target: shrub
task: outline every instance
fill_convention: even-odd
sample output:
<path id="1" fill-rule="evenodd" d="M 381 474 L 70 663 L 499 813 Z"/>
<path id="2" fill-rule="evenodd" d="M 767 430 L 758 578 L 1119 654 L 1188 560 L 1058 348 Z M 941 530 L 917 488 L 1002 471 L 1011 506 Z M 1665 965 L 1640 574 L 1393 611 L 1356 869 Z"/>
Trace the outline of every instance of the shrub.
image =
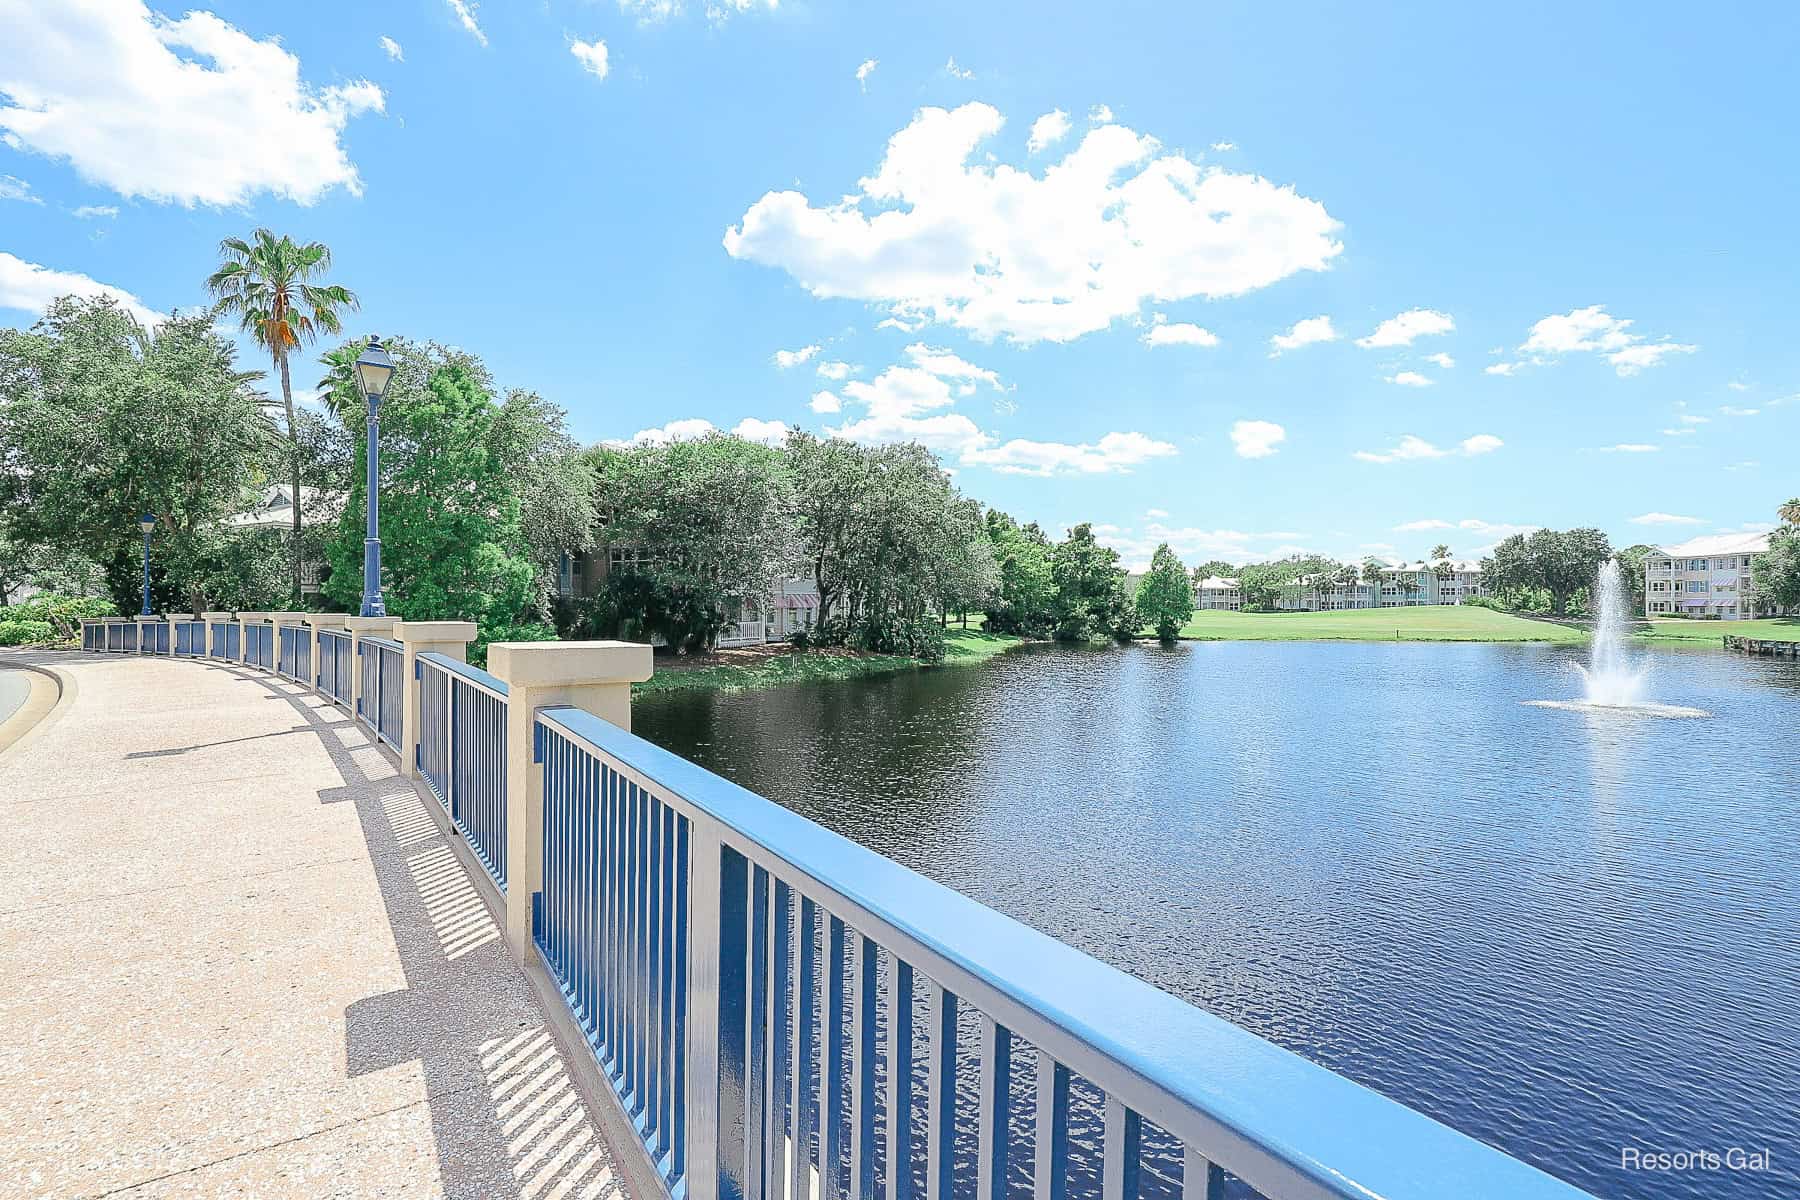
<path id="1" fill-rule="evenodd" d="M 487 651 L 491 642 L 537 642 L 558 640 L 556 628 L 541 622 L 488 626 L 478 624 L 477 637 L 468 647 L 467 660 L 470 664 L 485 669 L 487 665 Z"/>
<path id="2" fill-rule="evenodd" d="M 40 620 L 23 620 L 9 619 L 0 622 L 0 646 L 15 646 L 49 642 L 55 639 L 55 630 L 49 622 Z"/>
<path id="3" fill-rule="evenodd" d="M 117 615 L 117 609 L 110 599 L 91 597 L 76 597 L 51 594 L 39 594 L 29 599 L 0 609 L 0 622 L 43 622 L 55 625 L 59 623 L 74 628 L 81 619 Z"/>

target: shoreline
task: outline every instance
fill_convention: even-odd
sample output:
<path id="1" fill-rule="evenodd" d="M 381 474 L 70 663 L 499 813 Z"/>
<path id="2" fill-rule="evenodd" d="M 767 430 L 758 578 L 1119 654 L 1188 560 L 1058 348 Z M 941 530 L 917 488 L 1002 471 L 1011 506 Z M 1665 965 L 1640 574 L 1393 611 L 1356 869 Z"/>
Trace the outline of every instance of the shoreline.
<path id="1" fill-rule="evenodd" d="M 919 670 L 977 665 L 1028 641 L 1014 635 L 990 634 L 974 629 L 951 629 L 945 636 L 945 658 L 934 664 L 903 654 L 867 654 L 830 647 L 735 656 L 739 659 L 705 666 L 659 669 L 648 682 L 632 685 L 633 699 L 696 691 L 732 693 L 767 689 L 808 682 L 845 680 Z"/>

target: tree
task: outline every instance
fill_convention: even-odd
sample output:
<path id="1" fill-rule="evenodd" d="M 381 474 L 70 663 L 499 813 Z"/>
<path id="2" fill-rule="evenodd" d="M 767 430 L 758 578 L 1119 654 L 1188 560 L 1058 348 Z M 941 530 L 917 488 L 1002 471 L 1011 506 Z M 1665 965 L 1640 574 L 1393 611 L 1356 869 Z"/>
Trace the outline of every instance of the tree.
<path id="1" fill-rule="evenodd" d="M 1800 607 L 1800 526 L 1788 522 L 1771 535 L 1769 549 L 1755 556 L 1752 562 L 1752 586 L 1758 600 L 1778 614 L 1789 613 Z M 1786 505 L 1781 516 L 1787 521 Z"/>
<path id="2" fill-rule="evenodd" d="M 1162 543 L 1154 553 L 1149 570 L 1139 583 L 1135 602 L 1139 620 L 1153 626 L 1159 639 L 1166 643 L 1174 641 L 1183 625 L 1192 618 L 1194 611 L 1194 595 L 1186 569 L 1167 543 Z"/>
<path id="3" fill-rule="evenodd" d="M 958 614 L 965 629 L 969 611 L 985 611 L 1000 587 L 1000 573 L 979 502 L 959 496 L 953 503 L 954 511 L 945 515 L 951 524 L 939 581 L 941 615 L 946 626 L 951 613 Z"/>
<path id="4" fill-rule="evenodd" d="M 1385 563 L 1372 556 L 1364 559 L 1361 570 L 1361 578 L 1371 588 L 1373 600 L 1372 607 L 1381 607 L 1381 588 L 1388 569 Z"/>
<path id="5" fill-rule="evenodd" d="M 1434 562 L 1439 562 L 1450 559 L 1451 551 L 1447 544 L 1439 543 L 1432 550 L 1430 556 Z"/>
<path id="6" fill-rule="evenodd" d="M 1039 526 L 1032 522 L 1022 526 L 1000 510 L 989 510 L 986 516 L 986 528 L 998 572 L 998 590 L 986 614 L 988 630 L 1040 637 L 1049 635 L 1053 624 L 1055 588 L 1051 570 L 1051 546 Z"/>
<path id="7" fill-rule="evenodd" d="M 207 289 L 217 297 L 216 313 L 237 318 L 241 329 L 268 352 L 279 373 L 289 447 L 289 478 L 295 500 L 292 510 L 291 566 L 293 599 L 297 604 L 302 588 L 302 459 L 301 436 L 292 393 L 290 356 L 321 335 L 341 332 L 341 312 L 359 307 L 355 295 L 340 285 L 320 282 L 331 266 L 331 251 L 321 242 L 300 243 L 258 227 L 248 240 L 228 237 L 219 244 L 224 261 L 206 280 Z"/>
<path id="8" fill-rule="evenodd" d="M 1786 525 L 1800 527 L 1800 498 L 1795 498 L 1787 501 L 1778 507 L 1778 517 Z"/>
<path id="9" fill-rule="evenodd" d="M 1125 588 L 1126 572 L 1118 567 L 1118 552 L 1097 542 L 1090 523 L 1075 525 L 1067 539 L 1055 546 L 1051 557 L 1052 579 L 1055 590 L 1053 609 L 1056 637 L 1066 641 L 1083 641 L 1102 636 L 1128 637 L 1135 632 L 1135 614 Z"/>
<path id="10" fill-rule="evenodd" d="M 1590 527 L 1564 531 L 1540 529 L 1528 535 L 1512 535 L 1497 545 L 1492 555 L 1482 561 L 1484 578 L 1496 596 L 1513 607 L 1522 607 L 1538 593 L 1547 600 L 1551 612 L 1560 617 L 1568 612 L 1571 600 L 1588 589 L 1599 566 L 1613 555 L 1606 534 Z"/>
<path id="11" fill-rule="evenodd" d="M 1216 577 L 1224 578 L 1235 576 L 1238 569 L 1235 565 L 1222 560 L 1210 560 L 1193 567 L 1191 573 L 1194 585 L 1198 588 L 1207 578 Z"/>
<path id="12" fill-rule="evenodd" d="M 1636 613 L 1641 614 L 1645 611 L 1645 563 L 1649 555 L 1655 552 L 1655 548 L 1647 544 L 1638 544 L 1617 550 L 1614 557 L 1620 568 L 1622 577 L 1630 593 L 1632 606 Z"/>
<path id="13" fill-rule="evenodd" d="M 100 565 L 122 611 L 137 611 L 141 578 L 138 516 L 147 511 L 157 518 L 152 561 L 153 604 L 163 610 L 204 606 L 206 561 L 229 535 L 225 521 L 244 509 L 272 467 L 278 442 L 250 384 L 257 376 L 236 370 L 234 347 L 213 331 L 210 315 L 175 315 L 150 333 L 110 300 L 65 298 L 55 301 L 30 331 L 0 330 L 0 510 L 11 542 L 64 561 L 71 556 Z"/>
<path id="14" fill-rule="evenodd" d="M 477 620 L 485 631 L 515 624 L 526 611 L 534 576 L 521 524 L 519 485 L 526 450 L 481 377 L 460 364 L 432 369 L 422 389 L 410 386 L 418 372 L 408 372 L 408 387 L 391 382 L 382 406 L 379 532 L 383 542 L 384 596 L 390 613 L 409 620 Z M 360 600 L 366 495 L 362 474 L 356 473 L 329 552 L 332 570 L 324 586 L 328 598 L 348 608 Z M 396 357 L 420 358 L 419 348 L 396 342 Z M 354 461 L 363 462 L 365 430 L 354 437 Z"/>

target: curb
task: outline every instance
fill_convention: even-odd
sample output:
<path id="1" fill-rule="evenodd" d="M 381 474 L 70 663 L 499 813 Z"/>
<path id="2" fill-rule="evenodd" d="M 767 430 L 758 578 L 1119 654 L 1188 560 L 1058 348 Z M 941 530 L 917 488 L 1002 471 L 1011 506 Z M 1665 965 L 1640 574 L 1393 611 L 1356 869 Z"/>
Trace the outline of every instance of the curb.
<path id="1" fill-rule="evenodd" d="M 26 673 L 31 677 L 31 692 L 19 709 L 0 724 L 0 763 L 5 763 L 49 728 L 74 704 L 78 690 L 74 677 L 61 669 L 0 658 L 0 665 Z"/>

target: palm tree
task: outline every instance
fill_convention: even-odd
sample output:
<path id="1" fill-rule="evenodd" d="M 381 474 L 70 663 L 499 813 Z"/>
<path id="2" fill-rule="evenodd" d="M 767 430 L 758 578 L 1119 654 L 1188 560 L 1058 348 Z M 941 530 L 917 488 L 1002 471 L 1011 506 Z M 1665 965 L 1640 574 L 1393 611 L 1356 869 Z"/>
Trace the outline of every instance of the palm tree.
<path id="1" fill-rule="evenodd" d="M 1800 498 L 1794 498 L 1781 505 L 1778 510 L 1778 516 L 1785 523 L 1792 526 L 1800 527 Z"/>
<path id="2" fill-rule="evenodd" d="M 1358 580 L 1359 576 L 1358 570 L 1354 565 L 1346 563 L 1341 566 L 1336 576 L 1336 582 L 1342 588 L 1354 587 Z"/>
<path id="3" fill-rule="evenodd" d="M 1362 568 L 1361 574 L 1364 581 L 1371 586 L 1373 597 L 1372 607 L 1381 607 L 1380 590 L 1387 568 L 1380 560 L 1373 557 L 1365 558 Z"/>
<path id="4" fill-rule="evenodd" d="M 229 237 L 219 244 L 223 263 L 207 280 L 207 289 L 218 298 L 215 313 L 237 317 L 241 328 L 268 352 L 279 372 L 290 453 L 290 480 L 292 491 L 292 587 L 295 604 L 300 601 L 302 561 L 301 449 L 290 377 L 290 355 L 321 335 L 341 332 L 341 312 L 359 307 L 355 295 L 340 285 L 321 282 L 331 265 L 330 249 L 320 242 L 300 244 L 259 227 L 248 240 Z"/>
<path id="5" fill-rule="evenodd" d="M 1449 560 L 1451 553 L 1450 549 L 1447 544 L 1440 543 L 1433 548 L 1431 552 L 1431 558 L 1435 561 Z"/>

